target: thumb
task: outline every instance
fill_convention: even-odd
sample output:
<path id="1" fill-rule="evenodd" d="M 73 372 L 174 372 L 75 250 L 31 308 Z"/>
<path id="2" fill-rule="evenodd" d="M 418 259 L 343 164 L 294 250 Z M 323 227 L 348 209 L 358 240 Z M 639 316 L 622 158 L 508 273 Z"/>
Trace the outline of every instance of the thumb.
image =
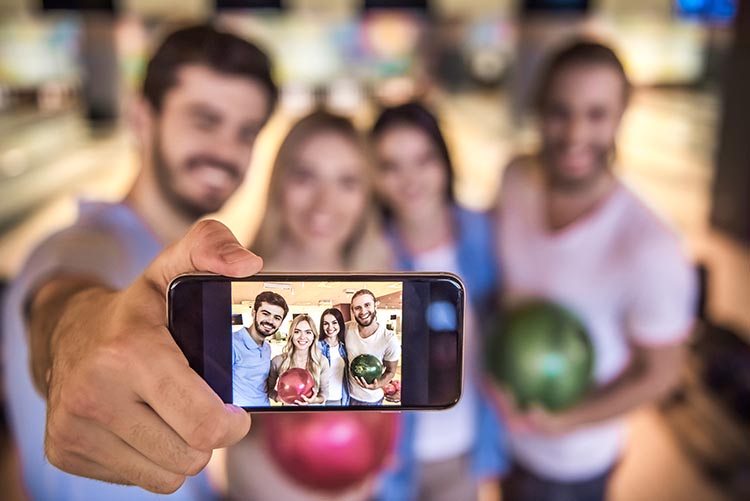
<path id="1" fill-rule="evenodd" d="M 163 251 L 151 264 L 144 273 L 144 277 L 163 293 L 174 278 L 182 274 L 200 272 L 214 273 L 232 277 L 245 277 L 257 273 L 262 267 L 262 259 L 243 247 L 229 229 L 223 224 L 215 220 L 204 220 L 195 224 L 183 238 Z"/>

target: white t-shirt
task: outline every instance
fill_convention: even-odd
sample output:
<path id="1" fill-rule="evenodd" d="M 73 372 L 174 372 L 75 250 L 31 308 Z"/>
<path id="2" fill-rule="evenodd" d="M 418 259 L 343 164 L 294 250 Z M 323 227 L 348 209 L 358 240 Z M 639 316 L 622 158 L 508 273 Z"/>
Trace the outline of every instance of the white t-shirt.
<path id="1" fill-rule="evenodd" d="M 433 462 L 458 457 L 469 452 L 475 439 L 477 395 L 465 383 L 461 398 L 457 404 L 451 408 L 440 412 L 423 412 L 415 413 L 416 420 L 414 448 L 417 459 L 422 462 Z M 414 256 L 413 261 L 415 271 L 450 272 L 459 274 L 457 248 L 453 245 L 448 245 Z M 466 337 L 470 338 L 475 334 L 472 309 L 466 308 Z M 469 355 L 473 350 L 467 350 L 466 360 L 471 360 Z M 467 377 L 470 371 L 466 371 Z"/>
<path id="2" fill-rule="evenodd" d="M 338 347 L 331 347 L 330 351 L 331 365 L 330 377 L 328 391 L 327 400 L 341 400 L 343 396 L 343 381 L 345 365 L 346 363 L 340 353 Z"/>
<path id="3" fill-rule="evenodd" d="M 370 354 L 384 362 L 398 362 L 400 358 L 401 347 L 396 334 L 392 331 L 386 329 L 384 324 L 380 322 L 376 332 L 364 340 L 359 334 L 357 321 L 353 320 L 346 323 L 346 329 L 345 344 L 350 364 L 360 354 Z M 382 387 L 375 390 L 363 388 L 356 382 L 350 370 L 349 374 L 350 382 L 350 397 L 365 402 L 377 402 L 385 396 Z"/>
<path id="4" fill-rule="evenodd" d="M 696 292 L 695 274 L 683 253 L 677 238 L 631 191 L 621 184 L 594 211 L 562 230 L 552 232 L 547 228 L 541 178 L 530 164 L 513 166 L 506 172 L 500 200 L 498 242 L 508 303 L 528 298 L 546 298 L 564 306 L 579 316 L 587 327 L 595 352 L 594 378 L 597 385 L 603 385 L 617 378 L 630 362 L 631 344 L 649 345 L 677 343 L 688 334 L 692 324 Z M 624 442 L 624 422 L 620 418 L 578 429 L 572 433 L 557 438 L 518 433 L 510 437 L 516 459 L 539 475 L 563 481 L 574 481 L 598 475 L 613 465 L 618 458 Z"/>

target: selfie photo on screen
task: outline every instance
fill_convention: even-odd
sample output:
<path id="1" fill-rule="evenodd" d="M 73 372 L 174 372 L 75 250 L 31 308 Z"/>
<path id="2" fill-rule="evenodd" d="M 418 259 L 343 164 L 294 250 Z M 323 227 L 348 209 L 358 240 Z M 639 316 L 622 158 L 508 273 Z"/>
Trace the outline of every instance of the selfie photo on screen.
<path id="1" fill-rule="evenodd" d="M 389 406 L 400 404 L 401 395 L 401 345 L 403 310 L 402 282 L 378 282 L 362 283 L 321 281 L 317 282 L 232 282 L 231 334 L 232 364 L 232 403 L 243 407 L 316 406 Z"/>

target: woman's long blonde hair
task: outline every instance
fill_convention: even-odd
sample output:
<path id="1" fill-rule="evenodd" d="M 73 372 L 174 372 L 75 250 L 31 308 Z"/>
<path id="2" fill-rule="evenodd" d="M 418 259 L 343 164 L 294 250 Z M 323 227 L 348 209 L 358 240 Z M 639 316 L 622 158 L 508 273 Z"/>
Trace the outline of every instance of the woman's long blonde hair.
<path id="1" fill-rule="evenodd" d="M 349 119 L 323 110 L 318 110 L 299 120 L 290 130 L 279 148 L 272 170 L 265 213 L 251 248 L 256 254 L 267 259 L 276 254 L 286 237 L 281 210 L 282 192 L 285 178 L 303 145 L 313 137 L 322 134 L 336 134 L 350 141 L 362 152 L 367 168 L 365 179 L 369 193 L 369 200 L 363 213 L 361 222 L 343 249 L 344 266 L 348 269 L 369 271 L 389 269 L 392 265 L 390 251 L 383 237 L 381 221 L 375 204 L 373 155 L 367 142 Z"/>
<path id="2" fill-rule="evenodd" d="M 293 342 L 294 331 L 301 322 L 307 321 L 314 335 L 314 339 L 309 348 L 308 357 L 305 369 L 309 371 L 315 381 L 314 390 L 317 395 L 320 387 L 321 361 L 322 356 L 318 344 L 318 332 L 312 319 L 308 314 L 300 314 L 293 319 L 289 331 L 289 335 L 286 343 L 282 350 L 282 362 L 279 369 L 279 374 L 282 374 L 291 368 L 293 356 L 296 349 Z"/>

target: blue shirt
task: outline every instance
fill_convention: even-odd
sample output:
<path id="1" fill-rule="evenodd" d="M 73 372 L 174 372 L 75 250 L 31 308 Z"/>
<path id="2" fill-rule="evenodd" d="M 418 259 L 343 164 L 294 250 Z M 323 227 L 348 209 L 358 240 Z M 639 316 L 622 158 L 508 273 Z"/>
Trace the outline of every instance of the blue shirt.
<path id="1" fill-rule="evenodd" d="M 493 226 L 488 215 L 453 206 L 454 223 L 457 230 L 456 247 L 460 275 L 466 286 L 472 305 L 480 318 L 488 318 L 492 316 L 495 304 L 500 272 L 494 252 L 494 241 Z M 508 469 L 508 457 L 504 429 L 494 409 L 486 397 L 481 395 L 476 385 L 470 384 L 463 391 L 474 393 L 477 406 L 475 420 L 476 438 L 471 455 L 473 473 L 478 479 L 498 477 Z M 375 499 L 409 501 L 418 498 L 419 478 L 419 466 L 414 447 L 417 421 L 414 413 L 406 412 L 402 414 L 401 433 L 396 453 L 400 460 L 395 466 L 390 468 L 382 475 Z M 386 228 L 389 241 L 395 253 L 399 269 L 414 270 L 414 260 L 391 224 Z"/>
<path id="2" fill-rule="evenodd" d="M 233 401 L 235 405 L 248 407 L 255 406 L 266 406 L 270 405 L 267 389 L 267 380 L 270 368 L 271 356 L 271 346 L 265 341 L 258 345 L 252 338 L 247 329 L 242 329 L 232 333 L 233 356 L 232 371 Z"/>

